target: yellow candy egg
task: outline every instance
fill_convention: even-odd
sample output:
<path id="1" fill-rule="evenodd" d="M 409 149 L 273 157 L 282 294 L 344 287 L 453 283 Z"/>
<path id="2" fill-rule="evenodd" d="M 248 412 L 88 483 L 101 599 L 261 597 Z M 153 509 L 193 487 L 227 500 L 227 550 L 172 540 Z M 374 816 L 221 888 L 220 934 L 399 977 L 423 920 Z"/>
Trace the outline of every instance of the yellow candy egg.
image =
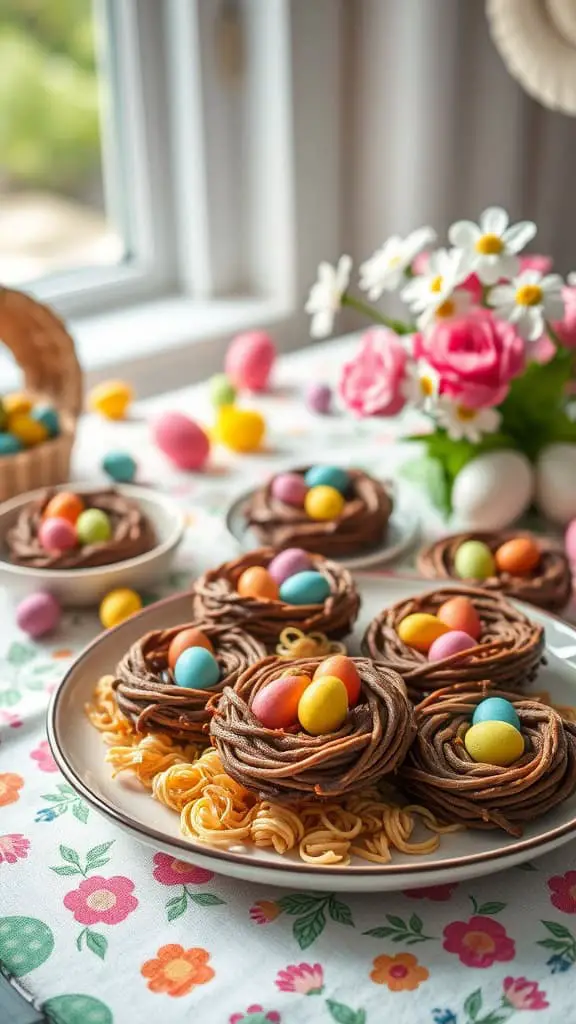
<path id="1" fill-rule="evenodd" d="M 236 452 L 242 453 L 254 451 L 260 447 L 266 428 L 265 420 L 261 414 L 254 410 L 239 409 L 233 406 L 224 406 L 219 409 L 215 429 L 216 439 L 222 444 Z"/>
<path id="2" fill-rule="evenodd" d="M 433 615 L 426 613 L 414 613 L 409 615 L 401 621 L 397 629 L 397 633 L 401 641 L 408 646 L 413 648 L 422 653 L 427 653 L 433 642 L 441 636 L 450 631 L 450 627 Z"/>
<path id="3" fill-rule="evenodd" d="M 9 413 L 7 427 L 8 431 L 16 437 L 25 447 L 31 447 L 40 443 L 46 440 L 48 436 L 48 431 L 45 425 L 41 422 L 34 419 L 26 413 L 19 413 Z"/>
<path id="4" fill-rule="evenodd" d="M 142 606 L 142 600 L 136 592 L 127 588 L 121 588 L 109 592 L 102 600 L 99 611 L 100 620 L 103 626 L 108 629 L 118 625 L 140 610 Z"/>
<path id="5" fill-rule="evenodd" d="M 348 710 L 348 694 L 343 681 L 334 676 L 323 676 L 313 680 L 305 690 L 298 703 L 298 718 L 303 728 L 312 735 L 322 735 L 336 731 L 344 723 Z"/>
<path id="6" fill-rule="evenodd" d="M 521 733 L 512 725 L 503 721 L 483 721 L 471 726 L 465 734 L 464 741 L 466 749 L 474 761 L 492 765 L 505 767 L 511 765 L 521 757 L 524 752 L 524 739 Z"/>
<path id="7" fill-rule="evenodd" d="M 324 521 L 337 518 L 341 514 L 345 504 L 345 500 L 341 493 L 333 487 L 326 485 L 318 485 L 310 489 L 307 493 L 305 497 L 304 507 L 307 514 L 311 519 Z"/>
<path id="8" fill-rule="evenodd" d="M 132 388 L 125 382 L 117 380 L 111 380 L 100 384 L 91 390 L 88 397 L 88 404 L 90 409 L 99 413 L 107 419 L 116 420 L 123 419 L 133 398 Z"/>
<path id="9" fill-rule="evenodd" d="M 18 392 L 9 394 L 3 397 L 2 403 L 5 411 L 8 415 L 13 414 L 26 414 L 30 412 L 33 406 L 31 398 L 25 393 Z"/>

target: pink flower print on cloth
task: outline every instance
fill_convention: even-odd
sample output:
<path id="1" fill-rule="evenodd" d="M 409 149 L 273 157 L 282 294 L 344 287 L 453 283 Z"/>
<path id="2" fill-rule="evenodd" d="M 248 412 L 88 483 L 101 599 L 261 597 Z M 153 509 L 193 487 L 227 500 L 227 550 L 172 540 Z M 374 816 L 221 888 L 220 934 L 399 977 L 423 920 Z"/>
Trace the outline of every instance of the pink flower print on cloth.
<path id="1" fill-rule="evenodd" d="M 415 889 L 404 890 L 403 895 L 409 898 L 416 899 L 428 899 L 435 902 L 442 902 L 447 901 L 451 898 L 453 891 L 457 888 L 458 884 L 456 881 L 455 883 L 449 883 Z"/>
<path id="2" fill-rule="evenodd" d="M 456 954 L 462 963 L 471 968 L 486 968 L 498 961 L 505 962 L 512 960 L 515 955 L 515 943 L 507 934 L 503 926 L 489 917 L 474 915 L 467 921 L 454 921 L 444 929 L 444 939 L 443 946 L 446 951 Z"/>
<path id="3" fill-rule="evenodd" d="M 213 872 L 180 860 L 163 853 L 156 853 L 153 859 L 154 866 L 153 877 L 160 883 L 167 886 L 193 884 L 204 884 L 210 881 L 214 876 Z"/>
<path id="4" fill-rule="evenodd" d="M 240 1022 L 246 1022 L 246 1024 L 280 1024 L 281 1018 L 279 1013 L 274 1010 L 266 1012 L 260 1004 L 252 1004 L 242 1013 L 238 1012 L 233 1014 L 229 1017 L 229 1024 L 240 1024 Z"/>
<path id="5" fill-rule="evenodd" d="M 278 973 L 275 983 L 280 991 L 297 993 L 304 995 L 313 995 L 323 993 L 323 967 L 317 963 L 312 965 L 307 963 L 302 963 L 298 965 L 289 965 Z"/>
<path id="6" fill-rule="evenodd" d="M 58 771 L 58 767 L 52 755 L 48 741 L 44 740 L 30 754 L 31 759 L 37 762 L 38 767 L 42 772 L 52 773 Z"/>
<path id="7" fill-rule="evenodd" d="M 505 978 L 503 984 L 505 1001 L 517 1010 L 538 1010 L 547 1008 L 550 1005 L 546 999 L 546 994 L 539 989 L 537 982 L 527 980 L 525 977 L 513 978 L 509 976 Z"/>
<path id="8" fill-rule="evenodd" d="M 28 852 L 30 847 L 30 841 L 20 834 L 7 834 L 0 837 L 0 863 L 14 864 L 20 859 L 24 859 L 28 856 Z"/>
<path id="9" fill-rule="evenodd" d="M 262 925 L 269 924 L 277 918 L 281 912 L 281 909 L 275 901 L 265 900 L 257 900 L 251 907 L 249 911 L 250 917 L 255 924 Z"/>
<path id="10" fill-rule="evenodd" d="M 93 876 L 82 881 L 77 889 L 70 891 L 64 898 L 64 905 L 73 912 L 75 920 L 85 925 L 92 925 L 100 922 L 108 924 L 117 924 L 124 920 L 138 905 L 138 901 L 132 894 L 134 883 L 126 877 L 117 876 L 107 879 L 100 876 Z"/>
<path id="11" fill-rule="evenodd" d="M 550 898 L 553 905 L 563 913 L 576 914 L 576 871 L 572 870 L 561 876 L 553 876 L 548 880 L 548 884 L 551 894 Z"/>

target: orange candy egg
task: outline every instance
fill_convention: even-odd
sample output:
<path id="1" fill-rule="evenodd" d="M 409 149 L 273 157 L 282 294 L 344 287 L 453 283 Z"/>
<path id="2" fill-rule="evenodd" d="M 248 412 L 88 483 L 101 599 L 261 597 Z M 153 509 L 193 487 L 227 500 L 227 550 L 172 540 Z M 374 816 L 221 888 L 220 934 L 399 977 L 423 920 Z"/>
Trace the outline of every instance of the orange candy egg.
<path id="1" fill-rule="evenodd" d="M 48 502 L 43 513 L 43 518 L 63 518 L 75 525 L 80 515 L 84 510 L 85 506 L 82 498 L 78 495 L 71 492 L 59 492 Z"/>
<path id="2" fill-rule="evenodd" d="M 515 576 L 527 575 L 538 565 L 541 555 L 540 549 L 536 542 L 529 537 L 519 537 L 506 542 L 497 549 L 495 556 L 496 565 L 499 571 Z"/>
<path id="3" fill-rule="evenodd" d="M 303 675 L 293 676 L 287 675 L 274 680 L 258 692 L 253 699 L 251 707 L 252 712 L 267 729 L 286 729 L 298 722 L 298 707 L 301 696 L 311 683 L 310 677 Z"/>
<path id="4" fill-rule="evenodd" d="M 459 631 L 466 633 L 474 639 L 478 640 L 482 630 L 481 620 L 472 602 L 466 597 L 454 597 L 442 604 L 437 613 L 437 618 L 452 630 Z"/>
<path id="5" fill-rule="evenodd" d="M 262 599 L 277 600 L 279 595 L 278 586 L 276 582 L 270 574 L 264 567 L 258 566 L 254 566 L 244 571 L 239 578 L 237 584 L 237 590 L 240 595 L 247 597 Z"/>
<path id="6" fill-rule="evenodd" d="M 345 685 L 348 695 L 349 706 L 354 706 L 357 702 L 359 698 L 361 690 L 361 679 L 353 660 L 343 655 L 333 655 L 324 660 L 318 667 L 314 674 L 314 679 L 325 676 L 331 676 L 339 678 Z"/>
<path id="7" fill-rule="evenodd" d="M 188 629 L 183 630 L 176 635 L 171 642 L 168 651 L 168 665 L 173 670 L 179 657 L 186 650 L 192 647 L 201 647 L 207 650 L 212 654 L 215 654 L 213 645 L 209 638 L 198 628 L 193 627 Z"/>

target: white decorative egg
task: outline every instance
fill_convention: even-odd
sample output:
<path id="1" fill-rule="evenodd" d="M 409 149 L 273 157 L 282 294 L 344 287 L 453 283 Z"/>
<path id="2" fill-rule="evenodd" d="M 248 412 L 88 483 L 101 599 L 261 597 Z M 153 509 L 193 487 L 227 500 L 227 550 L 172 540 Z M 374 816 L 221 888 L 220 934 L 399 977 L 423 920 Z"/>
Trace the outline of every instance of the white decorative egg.
<path id="1" fill-rule="evenodd" d="M 494 530 L 506 527 L 519 517 L 528 507 L 532 498 L 534 486 L 534 471 L 527 457 L 520 453 L 507 450 L 480 455 L 462 468 L 454 482 L 452 496 L 455 525 L 464 529 Z"/>
<path id="2" fill-rule="evenodd" d="M 554 443 L 543 449 L 538 458 L 536 466 L 536 500 L 540 510 L 547 518 L 564 525 L 576 516 L 576 444 L 564 443 Z"/>

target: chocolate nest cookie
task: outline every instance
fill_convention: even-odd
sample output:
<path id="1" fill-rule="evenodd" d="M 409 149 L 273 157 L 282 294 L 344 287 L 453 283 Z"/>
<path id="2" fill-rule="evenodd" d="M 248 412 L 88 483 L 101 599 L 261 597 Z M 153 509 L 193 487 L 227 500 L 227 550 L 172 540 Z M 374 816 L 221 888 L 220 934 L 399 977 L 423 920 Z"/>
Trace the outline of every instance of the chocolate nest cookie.
<path id="1" fill-rule="evenodd" d="M 311 519 L 304 510 L 281 501 L 272 494 L 272 480 L 258 490 L 247 504 L 245 511 L 247 523 L 262 543 L 271 545 L 278 550 L 290 547 L 295 547 L 332 557 L 340 557 L 357 553 L 375 546 L 383 539 L 393 507 L 392 499 L 382 484 L 364 472 L 352 469 L 347 471 L 350 481 L 349 493 L 341 515 L 332 520 L 322 521 Z M 304 467 L 292 471 L 303 476 L 310 467 Z"/>
<path id="2" fill-rule="evenodd" d="M 401 678 L 394 672 L 373 666 L 368 659 L 353 659 L 362 681 L 361 702 L 349 710 L 346 720 L 339 730 L 325 735 L 313 736 L 301 731 L 272 730 L 263 726 L 250 710 L 255 693 L 286 672 L 286 662 L 270 657 L 243 672 L 234 688 L 226 688 L 218 702 L 210 726 L 210 736 L 228 775 L 266 799 L 294 800 L 312 794 L 321 798 L 334 797 L 375 784 L 378 780 L 395 772 L 404 759 L 415 734 L 414 715 Z M 296 659 L 289 664 L 291 672 L 312 675 L 322 659 Z"/>
<path id="3" fill-rule="evenodd" d="M 114 489 L 82 493 L 87 508 L 99 509 L 109 517 L 113 533 L 109 540 L 80 546 L 64 552 L 47 551 L 40 543 L 38 534 L 44 510 L 49 502 L 59 491 L 47 490 L 37 499 L 22 510 L 15 524 L 7 534 L 6 543 L 10 560 L 14 564 L 37 569 L 64 570 L 91 568 L 111 564 L 138 556 L 151 550 L 157 542 L 153 527 L 136 502 L 127 498 Z"/>
<path id="4" fill-rule="evenodd" d="M 553 542 L 536 536 L 528 531 L 494 531 L 490 532 L 461 533 L 445 537 L 423 548 L 418 555 L 418 569 L 423 576 L 434 579 L 458 579 L 454 566 L 455 553 L 463 543 L 472 540 L 481 541 L 489 547 L 493 554 L 506 542 L 521 538 L 528 538 L 537 544 L 541 552 L 540 564 L 527 575 L 513 575 L 503 572 L 481 581 L 471 579 L 464 582 L 491 591 L 498 591 L 517 599 L 551 611 L 559 611 L 569 603 L 572 590 L 572 576 L 567 556 Z"/>
<path id="5" fill-rule="evenodd" d="M 504 688 L 521 689 L 536 676 L 543 657 L 545 639 L 543 627 L 530 621 L 524 614 L 500 594 L 487 592 L 477 588 L 451 586 L 402 601 L 384 610 L 371 621 L 362 641 L 362 652 L 374 660 L 399 673 L 405 681 L 411 698 L 417 701 L 438 687 L 446 684 L 490 679 L 493 685 Z M 426 655 L 403 643 L 398 636 L 397 629 L 401 621 L 411 614 L 419 612 L 435 614 L 444 602 L 459 596 L 467 597 L 473 604 L 480 619 L 482 628 L 477 646 L 438 661 L 429 661 Z"/>
<path id="6" fill-rule="evenodd" d="M 260 548 L 207 572 L 192 585 L 193 613 L 196 619 L 239 625 L 271 649 L 275 649 L 280 632 L 288 625 L 299 627 L 304 633 L 320 632 L 333 639 L 338 639 L 350 633 L 360 608 L 360 598 L 351 575 L 347 570 L 319 555 L 310 555 L 314 569 L 326 578 L 330 587 L 330 594 L 322 604 L 293 605 L 277 600 L 242 596 L 236 589 L 238 579 L 246 569 L 256 566 L 268 566 L 277 552 L 271 548 Z"/>
<path id="7" fill-rule="evenodd" d="M 576 725 L 563 719 L 553 708 L 534 700 L 520 698 L 517 694 L 490 689 L 490 683 L 466 685 L 438 690 L 416 707 L 417 736 L 399 773 L 399 782 L 403 789 L 447 822 L 459 822 L 471 828 L 486 829 L 500 828 L 514 836 L 521 836 L 524 824 L 539 817 L 569 797 L 576 790 Z M 512 703 L 518 715 L 525 744 L 525 753 L 510 766 L 502 767 L 475 762 L 464 747 L 463 737 L 470 726 L 475 707 L 488 696 L 502 697 Z"/>
<path id="8" fill-rule="evenodd" d="M 205 726 L 211 716 L 207 706 L 212 695 L 234 685 L 239 676 L 250 665 L 266 656 L 266 652 L 262 644 L 237 627 L 224 627 L 209 623 L 189 623 L 167 629 L 149 632 L 131 646 L 117 667 L 113 688 L 118 706 L 124 715 L 133 721 L 138 732 L 144 733 L 157 730 L 169 733 L 174 738 L 190 741 L 207 738 Z M 178 686 L 168 665 L 168 652 L 171 642 L 177 635 L 192 626 L 199 628 L 213 644 L 215 656 L 221 671 L 221 680 L 211 689 L 192 689 Z"/>

